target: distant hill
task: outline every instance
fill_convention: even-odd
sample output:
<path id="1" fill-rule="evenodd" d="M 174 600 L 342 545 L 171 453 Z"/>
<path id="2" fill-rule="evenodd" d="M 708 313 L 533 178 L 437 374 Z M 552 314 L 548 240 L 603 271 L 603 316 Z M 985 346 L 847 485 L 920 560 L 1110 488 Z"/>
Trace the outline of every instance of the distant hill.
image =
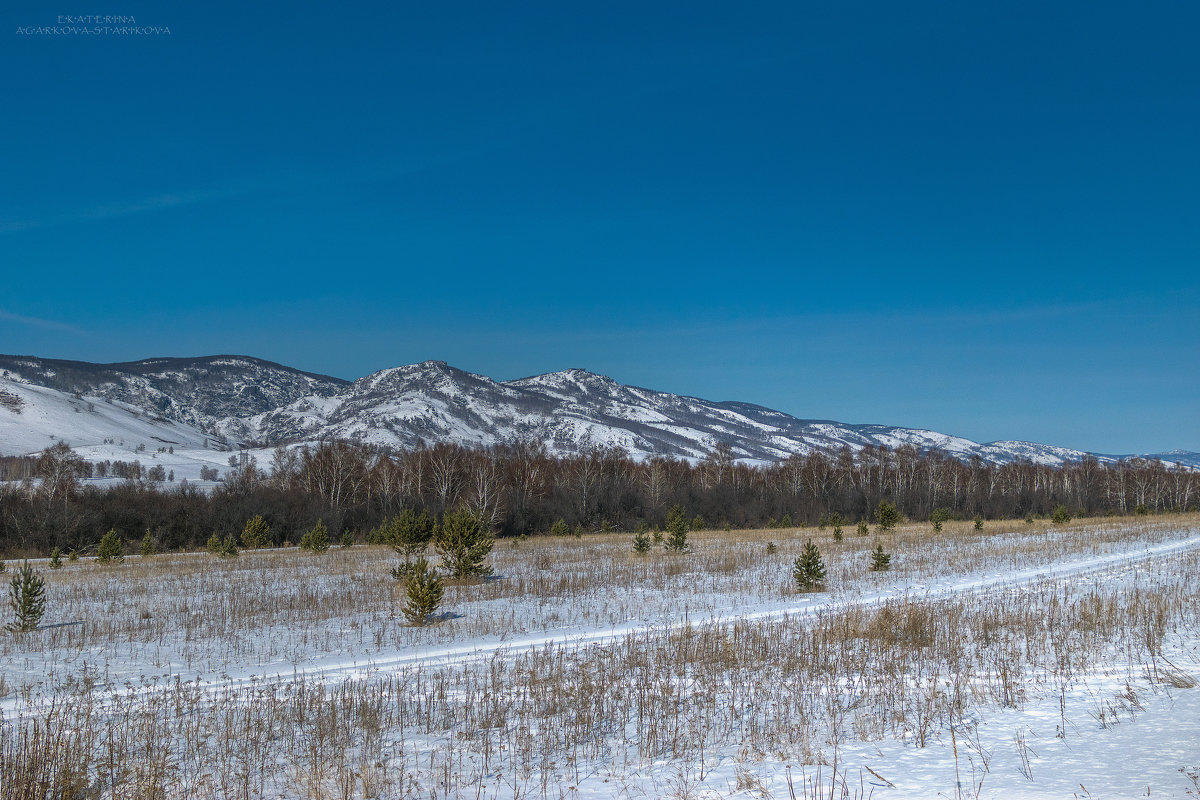
<path id="1" fill-rule="evenodd" d="M 960 459 L 976 456 L 992 464 L 1023 460 L 1054 465 L 1092 455 L 1105 462 L 1134 456 L 1103 455 L 1020 440 L 982 443 L 940 432 L 883 425 L 855 425 L 826 420 L 806 420 L 746 402 L 715 402 L 622 384 L 578 368 L 500 383 L 435 361 L 387 369 L 351 382 L 245 356 L 226 355 L 191 358 L 156 358 L 110 365 L 22 356 L 0 356 L 0 456 L 35 452 L 61 438 L 92 460 L 175 449 L 165 454 L 186 475 L 203 464 L 224 463 L 219 451 L 341 439 L 397 447 L 446 442 L 478 447 L 524 440 L 542 441 L 553 455 L 571 454 L 595 447 L 619 447 L 638 459 L 657 455 L 696 459 L 725 444 L 736 458 L 761 462 L 778 461 L 796 453 L 851 451 L 878 445 L 938 449 Z M 1136 456 L 1200 468 L 1200 455 L 1186 450 Z"/>

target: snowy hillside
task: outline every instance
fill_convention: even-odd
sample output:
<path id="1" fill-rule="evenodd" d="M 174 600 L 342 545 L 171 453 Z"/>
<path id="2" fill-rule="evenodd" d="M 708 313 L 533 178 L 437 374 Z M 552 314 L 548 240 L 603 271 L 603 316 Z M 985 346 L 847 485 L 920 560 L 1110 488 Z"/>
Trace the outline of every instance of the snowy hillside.
<path id="1" fill-rule="evenodd" d="M 143 410 L 123 402 L 84 394 L 75 395 L 13 379 L 0 372 L 0 455 L 35 454 L 58 441 L 64 441 L 86 460 L 95 463 L 106 461 L 140 462 L 147 468 L 160 465 L 180 479 L 198 481 L 201 467 L 219 468 L 225 466 L 229 454 L 218 449 L 219 443 L 210 435 L 192 425 L 146 414 Z"/>
<path id="2" fill-rule="evenodd" d="M 736 459 L 772 463 L 793 454 L 911 445 L 921 451 L 936 449 L 963 460 L 975 456 L 993 464 L 1022 460 L 1054 465 L 1086 456 L 1082 451 L 1022 441 L 982 443 L 934 431 L 879 425 L 855 425 L 826 420 L 806 420 L 750 403 L 710 401 L 626 385 L 579 368 L 503 382 L 434 361 L 383 370 L 353 382 L 307 373 L 255 358 L 239 356 L 147 360 L 106 365 L 0 355 L 0 378 L 23 406 L 19 413 L 0 404 L 0 454 L 34 453 L 58 437 L 75 445 L 111 449 L 114 441 L 135 441 L 153 451 L 164 445 L 197 453 L 198 463 L 213 463 L 214 449 L 259 448 L 341 439 L 401 448 L 444 442 L 480 447 L 535 439 L 556 455 L 572 454 L 596 447 L 622 449 L 637 459 L 660 455 L 697 460 L 726 444 Z M 1199 454 L 1177 451 L 1145 457 L 1200 467 Z M 1118 456 L 1096 455 L 1103 462 Z"/>

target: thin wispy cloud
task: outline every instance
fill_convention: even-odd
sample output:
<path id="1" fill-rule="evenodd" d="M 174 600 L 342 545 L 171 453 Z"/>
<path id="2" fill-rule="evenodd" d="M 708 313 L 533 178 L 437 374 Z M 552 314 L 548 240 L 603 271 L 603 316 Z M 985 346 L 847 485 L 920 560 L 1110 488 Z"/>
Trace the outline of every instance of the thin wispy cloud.
<path id="1" fill-rule="evenodd" d="M 247 192 L 248 188 L 243 186 L 185 192 L 159 194 L 125 202 L 104 204 L 85 209 L 16 220 L 0 220 L 0 234 L 10 234 L 30 230 L 71 225 L 75 223 L 100 221 L 122 218 L 172 208 L 183 207 L 234 196 Z"/>
<path id="2" fill-rule="evenodd" d="M 16 314 L 0 309 L 0 322 L 9 322 L 49 330 L 55 330 L 79 335 L 83 335 L 87 332 L 73 325 L 53 320 L 48 320 Z"/>

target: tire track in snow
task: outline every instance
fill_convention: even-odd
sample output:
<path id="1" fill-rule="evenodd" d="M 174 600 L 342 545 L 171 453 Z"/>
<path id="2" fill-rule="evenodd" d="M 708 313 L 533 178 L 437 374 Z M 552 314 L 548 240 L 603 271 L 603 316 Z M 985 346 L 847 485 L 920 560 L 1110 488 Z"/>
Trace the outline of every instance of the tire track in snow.
<path id="1" fill-rule="evenodd" d="M 998 589 L 1018 588 L 1045 580 L 1087 575 L 1115 567 L 1131 565 L 1200 548 L 1199 535 L 1177 541 L 1147 546 L 1143 549 L 1063 561 L 995 575 L 968 575 L 949 582 L 892 587 L 851 598 L 836 598 L 814 595 L 808 602 L 752 611 L 732 611 L 714 614 L 698 620 L 686 616 L 663 624 L 628 622 L 601 629 L 545 633 L 490 643 L 416 649 L 393 657 L 330 663 L 232 678 L 210 685 L 213 690 L 232 689 L 296 679 L 359 679 L 384 675 L 413 668 L 436 668 L 460 666 L 497 657 L 507 658 L 545 647 L 578 649 L 613 646 L 633 634 L 661 635 L 689 627 L 698 628 L 743 622 L 770 621 L 809 616 L 825 611 L 838 611 L 855 607 L 876 605 L 899 599 L 937 600 L 967 594 L 979 594 Z"/>
<path id="2" fill-rule="evenodd" d="M 416 649 L 390 657 L 320 662 L 303 667 L 225 675 L 212 679 L 201 676 L 182 681 L 180 685 L 208 696 L 295 682 L 300 680 L 332 683 L 381 677 L 414 669 L 458 667 L 495 658 L 513 658 L 542 647 L 579 649 L 612 647 L 631 635 L 664 635 L 688 627 L 699 628 L 745 622 L 766 622 L 883 604 L 891 600 L 935 601 L 956 596 L 982 594 L 993 590 L 1016 589 L 1045 580 L 1082 576 L 1200 549 L 1200 534 L 1182 540 L 1145 546 L 1141 549 L 1068 560 L 992 575 L 969 574 L 939 582 L 892 586 L 853 597 L 831 597 L 826 594 L 809 595 L 804 602 L 750 610 L 735 610 L 713 614 L 698 620 L 686 616 L 665 623 L 627 622 L 600 629 L 549 632 L 493 642 Z M 123 698 L 151 696 L 173 690 L 178 684 L 167 675 L 168 681 L 117 690 Z M 16 697 L 0 700 L 0 718 L 39 716 L 39 710 L 27 707 L 18 711 Z M 94 708 L 107 707 L 113 701 L 99 699 Z"/>

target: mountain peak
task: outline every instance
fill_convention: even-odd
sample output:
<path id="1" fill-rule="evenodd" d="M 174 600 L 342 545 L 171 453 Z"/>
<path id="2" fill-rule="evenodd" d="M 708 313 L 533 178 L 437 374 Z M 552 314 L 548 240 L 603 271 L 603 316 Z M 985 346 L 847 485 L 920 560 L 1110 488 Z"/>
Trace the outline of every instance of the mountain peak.
<path id="1" fill-rule="evenodd" d="M 714 402 L 629 386 L 579 367 L 503 382 L 460 370 L 439 359 L 382 370 L 352 382 L 302 372 L 248 356 L 225 355 L 196 358 L 156 358 L 122 364 L 94 364 L 0 355 L 0 384 L 20 401 L 21 414 L 0 406 L 0 420 L 14 435 L 37 419 L 36 408 L 54 395 L 28 391 L 32 385 L 64 395 L 53 401 L 71 411 L 36 437 L 0 437 L 5 443 L 67 436 L 72 424 L 85 435 L 102 440 L 133 436 L 84 425 L 103 417 L 92 400 L 112 401 L 136 416 L 123 424 L 130 432 L 149 425 L 193 425 L 192 441 L 208 433 L 262 447 L 343 438 L 398 448 L 439 441 L 481 447 L 535 439 L 560 456 L 599 447 L 620 447 L 634 457 L 704 458 L 718 443 L 728 444 L 737 458 L 770 463 L 795 454 L 877 446 L 937 449 L 958 458 L 977 456 L 993 464 L 1022 460 L 1055 465 L 1089 455 L 1081 451 L 1020 441 L 980 443 L 931 431 L 879 425 L 850 425 L 827 420 L 807 420 L 745 402 Z M 1145 456 L 1194 466 L 1200 463 L 1195 454 L 1176 452 Z M 182 441 L 180 433 L 164 429 L 143 443 Z M 1113 462 L 1119 457 L 1095 454 L 1100 461 Z"/>

